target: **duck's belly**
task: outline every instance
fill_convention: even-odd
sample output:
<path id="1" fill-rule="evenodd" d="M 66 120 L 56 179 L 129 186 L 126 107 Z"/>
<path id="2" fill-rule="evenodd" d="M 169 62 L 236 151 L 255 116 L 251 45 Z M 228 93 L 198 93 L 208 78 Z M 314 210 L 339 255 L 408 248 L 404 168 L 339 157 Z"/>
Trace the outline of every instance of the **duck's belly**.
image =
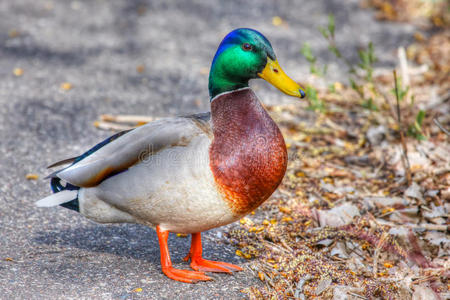
<path id="1" fill-rule="evenodd" d="M 210 139 L 204 135 L 199 135 L 191 140 L 188 145 L 172 147 L 158 152 L 150 156 L 128 170 L 106 180 L 96 187 L 82 189 L 79 194 L 80 208 L 80 213 L 97 222 L 135 222 L 150 225 L 160 225 L 162 229 L 173 232 L 188 233 L 198 232 L 221 226 L 234 221 L 240 217 L 233 214 L 227 203 L 217 190 L 209 164 L 209 150 Z"/>

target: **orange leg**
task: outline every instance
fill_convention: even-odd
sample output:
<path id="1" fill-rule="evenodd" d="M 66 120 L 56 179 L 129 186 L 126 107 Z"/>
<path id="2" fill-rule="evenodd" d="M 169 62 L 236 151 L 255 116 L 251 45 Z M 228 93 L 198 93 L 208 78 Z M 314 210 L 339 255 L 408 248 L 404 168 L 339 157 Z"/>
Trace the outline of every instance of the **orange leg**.
<path id="1" fill-rule="evenodd" d="M 190 250 L 188 254 L 184 259 L 186 261 L 191 260 L 191 265 L 190 263 L 191 268 L 197 271 L 210 272 L 221 272 L 230 273 L 234 271 L 240 271 L 244 270 L 241 267 L 231 264 L 223 262 L 213 261 L 207 260 L 202 258 L 202 252 L 201 233 L 193 233 L 192 236 L 191 246 Z"/>
<path id="2" fill-rule="evenodd" d="M 168 241 L 169 232 L 161 230 L 162 229 L 157 225 L 156 230 L 159 242 L 160 248 L 161 264 L 163 273 L 168 277 L 174 280 L 189 283 L 195 283 L 199 281 L 207 281 L 212 279 L 207 276 L 202 272 L 191 271 L 187 270 L 183 270 L 177 269 L 172 267 L 172 263 L 170 257 L 167 240 Z"/>

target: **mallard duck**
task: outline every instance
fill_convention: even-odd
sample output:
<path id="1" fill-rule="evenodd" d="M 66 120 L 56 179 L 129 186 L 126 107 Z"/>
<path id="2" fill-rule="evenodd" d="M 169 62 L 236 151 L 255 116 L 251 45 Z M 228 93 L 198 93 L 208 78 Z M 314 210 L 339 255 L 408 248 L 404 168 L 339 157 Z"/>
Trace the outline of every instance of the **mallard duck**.
<path id="1" fill-rule="evenodd" d="M 283 136 L 248 84 L 250 79 L 263 78 L 288 95 L 302 98 L 306 96 L 304 90 L 284 73 L 279 65 L 270 43 L 260 32 L 242 27 L 231 32 L 222 41 L 213 60 L 209 77 L 209 88 L 211 112 L 179 117 L 161 119 L 136 128 L 118 133 L 100 143 L 80 156 L 64 160 L 50 166 L 70 165 L 49 175 L 53 194 L 37 202 L 40 208 L 59 205 L 77 211 L 87 218 L 100 223 L 138 223 L 156 228 L 160 249 L 162 270 L 165 275 L 174 280 L 190 283 L 212 279 L 205 272 L 230 272 L 243 270 L 238 266 L 227 263 L 207 260 L 202 257 L 201 232 L 234 222 L 254 210 L 274 192 L 282 180 L 287 167 L 287 152 Z M 172 266 L 167 241 L 170 232 L 192 234 L 190 251 L 185 259 L 194 271 L 177 269 Z"/>

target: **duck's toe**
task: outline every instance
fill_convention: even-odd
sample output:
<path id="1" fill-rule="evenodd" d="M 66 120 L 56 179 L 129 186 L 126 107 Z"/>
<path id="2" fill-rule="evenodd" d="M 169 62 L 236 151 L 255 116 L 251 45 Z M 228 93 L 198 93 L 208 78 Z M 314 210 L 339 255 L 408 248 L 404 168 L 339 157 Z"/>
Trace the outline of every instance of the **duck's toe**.
<path id="1" fill-rule="evenodd" d="M 186 270 L 178 269 L 171 267 L 167 268 L 163 268 L 163 273 L 168 277 L 174 280 L 187 283 L 195 283 L 201 281 L 207 281 L 212 280 L 212 278 L 205 275 L 205 273 L 201 272 Z"/>
<path id="2" fill-rule="evenodd" d="M 190 265 L 193 270 L 204 272 L 212 272 L 227 273 L 231 273 L 235 271 L 240 271 L 244 270 L 240 267 L 236 265 L 231 264 L 224 262 L 216 261 L 212 261 L 201 258 L 197 258 L 195 259 L 190 259 L 192 260 Z"/>

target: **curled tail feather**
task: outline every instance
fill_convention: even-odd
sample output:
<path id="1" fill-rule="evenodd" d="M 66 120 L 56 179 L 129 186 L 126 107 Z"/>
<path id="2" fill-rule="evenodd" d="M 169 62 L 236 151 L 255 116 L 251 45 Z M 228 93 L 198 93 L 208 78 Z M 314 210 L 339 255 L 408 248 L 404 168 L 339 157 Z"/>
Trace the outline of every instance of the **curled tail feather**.
<path id="1" fill-rule="evenodd" d="M 64 187 L 61 183 L 61 179 L 56 177 L 52 177 L 50 185 L 52 190 L 55 193 L 40 200 L 35 203 L 38 207 L 50 207 L 59 205 L 79 212 L 78 191 L 79 187 L 67 183 Z"/>

